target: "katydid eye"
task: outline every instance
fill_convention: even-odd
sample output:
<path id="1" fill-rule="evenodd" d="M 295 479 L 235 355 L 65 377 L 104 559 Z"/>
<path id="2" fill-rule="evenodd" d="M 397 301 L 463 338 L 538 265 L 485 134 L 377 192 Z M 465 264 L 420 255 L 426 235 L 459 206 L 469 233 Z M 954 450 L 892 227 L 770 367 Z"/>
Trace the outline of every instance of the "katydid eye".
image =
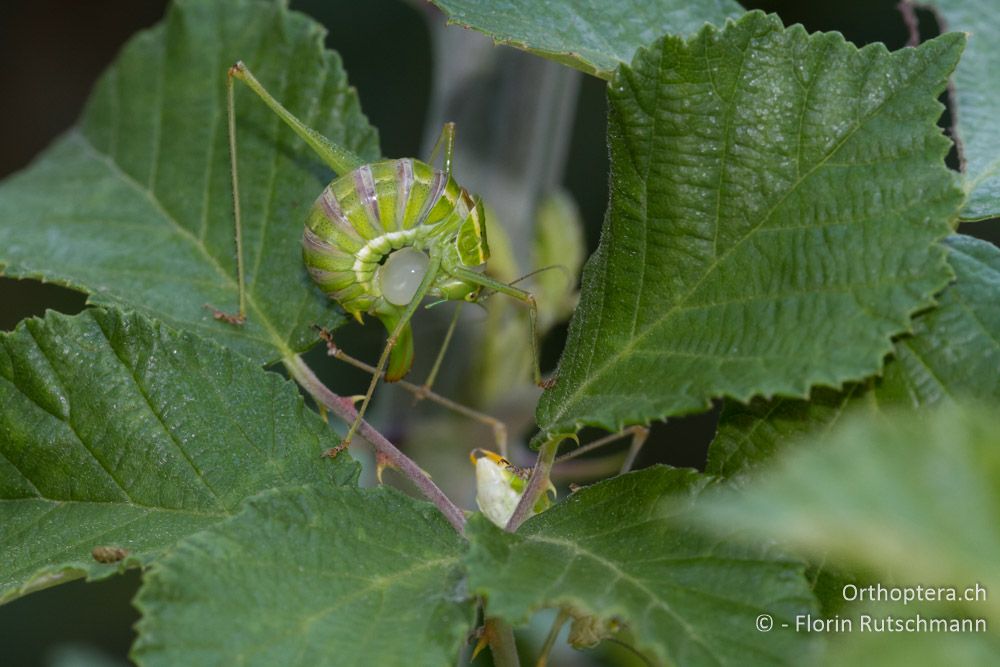
<path id="1" fill-rule="evenodd" d="M 419 287 L 425 275 L 429 261 L 428 256 L 424 252 L 412 247 L 406 247 L 390 254 L 387 258 L 379 271 L 378 279 L 383 296 L 390 303 L 397 306 L 405 306 L 411 302 Z"/>

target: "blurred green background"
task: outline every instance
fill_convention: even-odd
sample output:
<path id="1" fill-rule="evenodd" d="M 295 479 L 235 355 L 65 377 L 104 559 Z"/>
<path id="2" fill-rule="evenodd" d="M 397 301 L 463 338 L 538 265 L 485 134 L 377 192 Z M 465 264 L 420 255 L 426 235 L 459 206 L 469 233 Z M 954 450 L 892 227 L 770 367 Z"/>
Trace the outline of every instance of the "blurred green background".
<path id="1" fill-rule="evenodd" d="M 166 3 L 155 0 L 3 0 L 0 9 L 0 178 L 22 168 L 78 117 L 92 84 L 130 35 L 159 21 Z M 427 137 L 432 90 L 432 49 L 426 17 L 432 10 L 421 3 L 398 0 L 292 0 L 291 5 L 317 18 L 329 28 L 328 45 L 340 52 L 352 82 L 359 91 L 364 110 L 381 134 L 383 153 L 388 156 L 421 155 Z M 0 607 L 0 666 L 98 664 L 102 655 L 112 664 L 124 664 L 136 615 L 129 602 L 140 580 L 136 573 L 95 584 L 74 583 L 45 591 Z M 580 81 L 563 181 L 579 205 L 590 251 L 596 246 L 607 198 L 604 83 L 584 76 Z M 795 0 L 757 0 L 743 5 L 778 13 L 786 24 L 803 23 L 808 30 L 838 30 L 858 45 L 881 40 L 892 50 L 904 46 L 907 36 L 894 0 L 847 0 L 836 3 L 806 3 Z M 715 412 L 656 427 L 638 465 L 659 461 L 700 468 L 715 425 Z M 43 314 L 47 308 L 74 313 L 84 306 L 83 296 L 55 286 L 0 277 L 0 329 L 11 329 L 24 317 Z M 385 334 L 376 325 L 338 336 L 338 341 L 361 358 L 374 359 Z M 340 369 L 335 388 L 345 393 L 357 393 L 366 381 L 362 374 Z M 566 329 L 557 327 L 544 341 L 545 363 L 551 369 L 557 358 Z M 930 14 L 920 12 L 924 38 L 938 32 Z M 985 228 L 972 226 L 962 231 L 982 236 Z M 373 35 L 378 35 L 378 46 L 373 48 Z"/>

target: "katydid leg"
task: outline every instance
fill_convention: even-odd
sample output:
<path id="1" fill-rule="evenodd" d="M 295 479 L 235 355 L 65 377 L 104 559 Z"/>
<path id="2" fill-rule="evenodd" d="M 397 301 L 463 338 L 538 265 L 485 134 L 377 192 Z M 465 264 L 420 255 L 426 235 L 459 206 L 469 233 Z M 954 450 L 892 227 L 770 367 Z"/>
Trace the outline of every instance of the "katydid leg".
<path id="1" fill-rule="evenodd" d="M 452 272 L 458 277 L 470 283 L 479 285 L 497 293 L 501 293 L 516 299 L 526 304 L 529 310 L 529 317 L 530 339 L 533 362 L 533 378 L 536 385 L 545 388 L 551 386 L 551 381 L 542 380 L 537 335 L 537 305 L 534 297 L 530 292 L 523 290 L 463 267 L 456 267 Z"/>
<path id="2" fill-rule="evenodd" d="M 462 302 L 458 301 L 444 338 L 432 367 L 426 379 L 421 388 L 423 392 L 430 393 L 432 387 L 434 383 L 454 334 L 461 310 Z M 418 400 L 423 397 L 418 395 Z"/>
<path id="3" fill-rule="evenodd" d="M 366 163 L 360 157 L 347 149 L 334 143 L 315 130 L 307 126 L 276 100 L 253 75 L 249 69 L 240 61 L 233 65 L 229 70 L 229 84 L 231 89 L 233 79 L 238 79 L 245 84 L 284 122 L 304 141 L 339 175 L 343 175 L 356 169 Z"/>
<path id="4" fill-rule="evenodd" d="M 443 148 L 443 171 L 447 176 L 451 176 L 456 129 L 455 122 L 448 122 L 443 125 L 441 133 L 431 152 L 428 162 L 433 164 L 437 152 Z"/>
<path id="5" fill-rule="evenodd" d="M 396 384 L 414 396 L 416 400 L 428 400 L 448 410 L 473 420 L 490 428 L 493 434 L 497 450 L 503 456 L 507 456 L 507 432 L 506 425 L 496 418 L 437 394 L 426 385 L 418 385 L 401 379 Z M 330 332 L 317 327 L 321 338 L 327 343 L 328 355 L 370 374 L 375 374 L 376 368 L 346 353 L 336 345 Z"/>
<path id="6" fill-rule="evenodd" d="M 238 62 L 228 70 L 226 90 L 227 94 L 227 114 L 234 214 L 235 240 L 237 261 L 238 313 L 234 315 L 217 309 L 207 304 L 215 318 L 236 325 L 242 325 L 246 319 L 246 295 L 242 235 L 241 201 L 239 187 L 237 141 L 236 136 L 234 80 L 242 81 L 284 122 L 301 138 L 338 174 L 344 174 L 364 164 L 362 159 L 345 148 L 335 145 L 328 139 L 303 123 L 269 94 L 242 62 Z"/>
<path id="7" fill-rule="evenodd" d="M 429 261 L 423 278 L 408 306 L 397 322 L 378 361 L 367 391 L 358 409 L 355 419 L 341 443 L 331 451 L 332 457 L 349 446 L 354 434 L 361 423 L 377 384 L 384 372 L 393 348 L 418 307 L 431 288 L 440 268 L 441 262 L 440 257 L 432 256 Z"/>
<path id="8" fill-rule="evenodd" d="M 581 455 L 618 441 L 630 435 L 632 439 L 621 473 L 627 472 L 648 436 L 649 428 L 639 425 L 635 425 L 592 441 L 556 458 L 555 465 L 575 458 Z"/>
<path id="9" fill-rule="evenodd" d="M 246 319 L 245 279 L 242 242 L 241 208 L 239 186 L 237 145 L 236 136 L 234 94 L 233 78 L 231 72 L 227 79 L 227 107 L 228 133 L 232 187 L 234 224 L 237 267 L 238 305 L 238 313 L 234 315 L 226 313 L 206 304 L 215 318 L 236 325 L 242 325 Z"/>

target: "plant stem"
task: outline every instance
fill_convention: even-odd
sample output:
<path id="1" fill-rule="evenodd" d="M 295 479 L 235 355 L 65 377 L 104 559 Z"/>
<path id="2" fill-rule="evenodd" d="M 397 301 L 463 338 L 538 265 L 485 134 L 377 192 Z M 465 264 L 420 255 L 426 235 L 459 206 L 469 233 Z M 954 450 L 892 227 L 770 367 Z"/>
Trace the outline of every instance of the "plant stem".
<path id="1" fill-rule="evenodd" d="M 907 47 L 917 47 L 920 43 L 919 21 L 916 13 L 916 6 L 909 0 L 900 0 L 896 7 L 901 15 L 908 34 Z"/>
<path id="2" fill-rule="evenodd" d="M 464 533 L 465 515 L 441 490 L 415 462 L 404 454 L 366 421 L 362 421 L 358 429 L 359 433 L 368 440 L 379 454 L 413 483 L 425 497 L 433 503 L 460 534 Z M 298 355 L 282 360 L 291 375 L 319 404 L 327 407 L 332 412 L 347 423 L 352 423 L 357 413 L 352 400 L 336 395 L 325 386 Z"/>
<path id="3" fill-rule="evenodd" d="M 520 663 L 512 627 L 504 621 L 498 618 L 487 618 L 485 624 L 489 639 L 489 644 L 494 664 L 498 667 L 519 667 Z"/>
<path id="4" fill-rule="evenodd" d="M 515 532 L 524 521 L 531 516 L 534 507 L 539 498 L 547 490 L 549 483 L 549 476 L 555 456 L 562 438 L 555 438 L 544 443 L 541 447 L 529 481 L 519 502 L 505 528 L 509 532 Z"/>
<path id="5" fill-rule="evenodd" d="M 547 667 L 549 654 L 564 624 L 569 619 L 569 615 L 565 610 L 561 609 L 554 620 L 551 628 L 541 650 L 536 667 Z"/>

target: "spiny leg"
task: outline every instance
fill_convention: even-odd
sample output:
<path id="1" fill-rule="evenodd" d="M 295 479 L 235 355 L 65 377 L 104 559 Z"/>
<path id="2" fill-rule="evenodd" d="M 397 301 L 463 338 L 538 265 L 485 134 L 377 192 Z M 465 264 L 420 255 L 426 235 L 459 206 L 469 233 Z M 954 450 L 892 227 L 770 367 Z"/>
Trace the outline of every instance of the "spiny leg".
<path id="1" fill-rule="evenodd" d="M 459 267 L 454 270 L 455 275 L 470 283 L 479 285 L 497 293 L 502 293 L 525 303 L 529 310 L 529 317 L 530 339 L 533 362 L 533 378 L 536 385 L 543 388 L 548 388 L 554 383 L 555 379 L 543 380 L 541 372 L 537 335 L 537 306 L 534 296 L 529 292 L 497 280 L 463 267 Z"/>
<path id="2" fill-rule="evenodd" d="M 424 275 L 413 297 L 388 338 L 386 346 L 380 357 L 368 389 L 358 410 L 355 419 L 341 443 L 330 451 L 330 456 L 336 456 L 341 451 L 349 446 L 354 434 L 361 423 L 378 381 L 384 372 L 391 352 L 403 330 L 430 289 L 436 277 L 441 264 L 440 258 L 431 256 Z"/>
<path id="3" fill-rule="evenodd" d="M 419 399 L 426 399 L 456 413 L 488 426 L 492 430 L 497 449 L 501 454 L 506 455 L 507 451 L 507 432 L 506 425 L 498 419 L 440 395 L 430 389 L 426 384 L 419 386 L 405 380 L 400 380 L 396 384 Z M 317 327 L 320 333 L 320 337 L 326 342 L 329 355 L 370 374 L 375 374 L 376 368 L 348 354 L 338 347 L 333 340 L 330 332 Z"/>
<path id="4" fill-rule="evenodd" d="M 234 315 L 217 309 L 208 304 L 204 306 L 212 311 L 214 318 L 236 325 L 242 325 L 246 320 L 246 297 L 242 237 L 241 207 L 240 203 L 235 113 L 234 78 L 242 81 L 284 122 L 302 139 L 338 174 L 346 173 L 364 164 L 362 159 L 348 150 L 333 143 L 328 139 L 303 123 L 269 94 L 241 61 L 229 68 L 227 75 L 227 110 L 232 188 L 234 208 L 235 243 L 236 247 L 239 303 L 238 313 Z"/>

